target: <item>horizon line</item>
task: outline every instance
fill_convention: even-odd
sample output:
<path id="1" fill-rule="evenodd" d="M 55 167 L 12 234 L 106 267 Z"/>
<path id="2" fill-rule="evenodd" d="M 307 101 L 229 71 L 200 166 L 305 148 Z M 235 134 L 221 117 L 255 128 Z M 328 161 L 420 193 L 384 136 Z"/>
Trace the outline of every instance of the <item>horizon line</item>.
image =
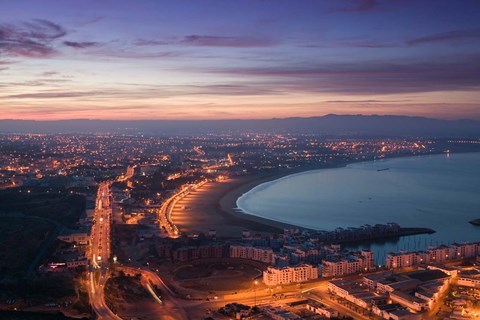
<path id="1" fill-rule="evenodd" d="M 344 114 L 328 113 L 328 114 L 309 116 L 275 117 L 271 118 L 222 118 L 200 119 L 167 119 L 163 118 L 155 119 L 110 119 L 88 118 L 76 118 L 54 119 L 31 119 L 25 118 L 21 119 L 15 118 L 6 118 L 0 119 L 0 121 L 27 121 L 44 122 L 77 121 L 111 121 L 115 122 L 142 121 L 146 121 L 150 122 L 155 121 L 179 121 L 177 122 L 196 121 L 200 122 L 209 121 L 250 121 L 273 120 L 302 119 L 306 119 L 321 118 L 329 116 L 337 116 L 341 117 L 352 116 L 375 117 L 396 117 L 415 118 L 428 119 L 442 121 L 480 121 L 480 119 L 472 118 L 436 118 L 427 116 L 415 115 L 389 114 Z"/>

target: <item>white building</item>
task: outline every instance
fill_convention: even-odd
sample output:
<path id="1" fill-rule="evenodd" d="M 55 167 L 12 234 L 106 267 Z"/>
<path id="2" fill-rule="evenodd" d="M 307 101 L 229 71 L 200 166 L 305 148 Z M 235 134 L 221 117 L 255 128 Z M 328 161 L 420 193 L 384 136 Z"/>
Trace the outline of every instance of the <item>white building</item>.
<path id="1" fill-rule="evenodd" d="M 417 260 L 417 253 L 413 252 L 402 252 L 400 253 L 388 253 L 385 266 L 388 268 L 403 268 L 412 266 L 417 265 L 418 261 Z"/>
<path id="2" fill-rule="evenodd" d="M 58 236 L 57 238 L 62 241 L 70 243 L 76 243 L 82 245 L 86 245 L 89 243 L 90 237 L 89 233 L 86 231 L 84 232 L 77 232 L 65 233 Z"/>
<path id="3" fill-rule="evenodd" d="M 323 304 L 313 300 L 311 300 L 307 303 L 306 308 L 309 310 L 323 316 L 327 318 L 331 318 L 338 317 L 338 311 L 335 310 L 324 305 Z"/>
<path id="4" fill-rule="evenodd" d="M 473 258 L 480 255 L 480 245 L 479 241 L 474 243 L 462 243 L 464 244 L 453 243 L 451 247 L 443 245 L 438 247 L 432 247 L 425 251 L 410 252 L 390 253 L 386 257 L 385 267 L 393 269 L 421 265 L 442 263 L 446 261 L 458 259 Z"/>
<path id="5" fill-rule="evenodd" d="M 413 313 L 409 311 L 404 307 L 396 303 L 388 304 L 377 306 L 372 306 L 372 312 L 377 315 L 385 319 L 392 320 L 417 320 L 421 319 L 421 314 L 417 313 Z"/>
<path id="6" fill-rule="evenodd" d="M 461 286 L 469 287 L 474 288 L 480 288 L 480 269 L 474 268 L 470 269 L 462 270 L 461 271 L 458 275 L 458 285 Z"/>
<path id="7" fill-rule="evenodd" d="M 390 298 L 392 301 L 400 304 L 411 309 L 412 310 L 419 312 L 425 311 L 429 309 L 429 302 L 420 298 L 416 296 L 412 295 L 399 291 L 394 291 L 389 294 Z"/>
<path id="8" fill-rule="evenodd" d="M 307 264 L 294 267 L 287 267 L 278 269 L 273 267 L 268 267 L 266 271 L 263 272 L 263 279 L 264 283 L 268 286 L 274 286 L 283 284 L 287 284 L 303 282 L 314 279 L 318 279 L 318 268 L 311 265 L 305 265 Z"/>
<path id="9" fill-rule="evenodd" d="M 346 258 L 335 261 L 327 260 L 322 261 L 322 277 L 335 277 L 349 274 L 366 272 L 375 270 L 373 254 L 370 250 L 364 250 L 359 253 L 353 254 Z"/>
<path id="10" fill-rule="evenodd" d="M 464 244 L 453 243 L 451 247 L 453 248 L 453 252 L 454 256 L 452 258 L 456 259 L 460 259 L 469 258 L 475 257 L 480 254 L 480 244 L 478 243 L 462 243 Z"/>
<path id="11" fill-rule="evenodd" d="M 86 258 L 80 258 L 80 259 L 68 261 L 66 263 L 67 268 L 74 268 L 82 266 L 88 266 L 88 259 Z"/>

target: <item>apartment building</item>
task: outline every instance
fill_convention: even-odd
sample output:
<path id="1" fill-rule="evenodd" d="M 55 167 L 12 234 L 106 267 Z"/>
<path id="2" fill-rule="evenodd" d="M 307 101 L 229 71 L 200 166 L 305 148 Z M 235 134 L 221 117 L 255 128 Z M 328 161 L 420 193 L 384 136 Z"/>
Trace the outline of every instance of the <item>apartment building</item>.
<path id="1" fill-rule="evenodd" d="M 360 252 L 351 253 L 348 257 L 341 257 L 335 260 L 324 260 L 322 263 L 322 277 L 334 277 L 341 276 L 349 274 L 365 272 L 372 271 L 375 269 L 373 255 L 372 251 L 364 250 Z"/>
<path id="2" fill-rule="evenodd" d="M 268 267 L 266 271 L 263 272 L 263 279 L 264 283 L 268 286 L 274 286 L 284 284 L 299 283 L 318 278 L 318 268 L 311 265 L 299 265 L 301 266 L 280 268 Z"/>

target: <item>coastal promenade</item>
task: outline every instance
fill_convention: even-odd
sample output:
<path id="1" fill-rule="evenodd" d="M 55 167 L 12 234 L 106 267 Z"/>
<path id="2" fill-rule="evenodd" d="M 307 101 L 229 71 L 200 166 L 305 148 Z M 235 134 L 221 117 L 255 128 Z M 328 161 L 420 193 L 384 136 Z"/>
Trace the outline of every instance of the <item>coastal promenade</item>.
<path id="1" fill-rule="evenodd" d="M 197 189 L 202 187 L 208 181 L 204 180 L 195 184 L 187 185 L 183 187 L 177 192 L 164 201 L 161 206 L 158 210 L 158 216 L 160 225 L 164 228 L 170 238 L 176 238 L 180 236 L 180 232 L 179 229 L 172 219 L 172 212 L 177 203 L 185 197 L 191 192 Z"/>

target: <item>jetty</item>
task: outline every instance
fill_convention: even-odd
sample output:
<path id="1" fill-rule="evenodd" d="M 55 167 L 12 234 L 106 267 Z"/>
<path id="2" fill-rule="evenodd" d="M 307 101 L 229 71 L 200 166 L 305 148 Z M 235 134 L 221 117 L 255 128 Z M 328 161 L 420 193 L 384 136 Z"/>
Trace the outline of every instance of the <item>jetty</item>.
<path id="1" fill-rule="evenodd" d="M 476 219 L 469 221 L 469 223 L 476 226 L 480 226 L 480 218 L 478 219 Z"/>

